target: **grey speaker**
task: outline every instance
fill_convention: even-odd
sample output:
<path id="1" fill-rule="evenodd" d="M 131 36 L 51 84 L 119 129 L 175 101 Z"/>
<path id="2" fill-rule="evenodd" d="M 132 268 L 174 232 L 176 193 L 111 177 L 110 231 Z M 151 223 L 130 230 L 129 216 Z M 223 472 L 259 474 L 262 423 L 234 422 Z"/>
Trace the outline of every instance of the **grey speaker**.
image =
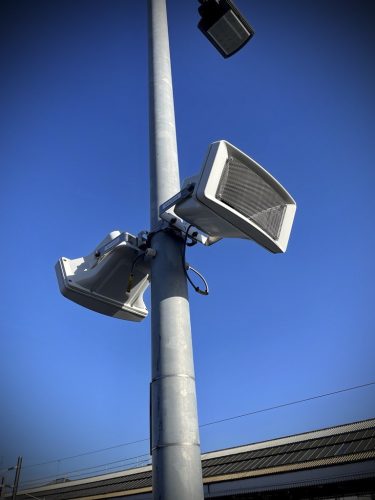
<path id="1" fill-rule="evenodd" d="M 183 188 L 190 184 L 194 184 L 194 189 L 191 196 L 177 201 L 174 211 L 182 219 L 200 229 L 212 238 L 243 238 L 252 240 L 274 253 L 285 252 L 287 247 L 296 209 L 295 201 L 281 184 L 268 172 L 250 157 L 226 141 L 222 140 L 211 144 L 206 159 L 200 172 L 197 176 L 190 178 L 184 183 Z"/>
<path id="2" fill-rule="evenodd" d="M 138 238 L 126 232 L 113 231 L 87 256 L 74 259 L 69 259 L 65 257 L 60 258 L 55 267 L 61 293 L 67 298 L 80 305 L 97 312 L 120 319 L 134 321 L 140 321 L 146 317 L 148 312 L 143 300 L 143 294 L 149 285 L 150 267 L 149 262 L 144 257 L 144 253 L 138 246 Z"/>

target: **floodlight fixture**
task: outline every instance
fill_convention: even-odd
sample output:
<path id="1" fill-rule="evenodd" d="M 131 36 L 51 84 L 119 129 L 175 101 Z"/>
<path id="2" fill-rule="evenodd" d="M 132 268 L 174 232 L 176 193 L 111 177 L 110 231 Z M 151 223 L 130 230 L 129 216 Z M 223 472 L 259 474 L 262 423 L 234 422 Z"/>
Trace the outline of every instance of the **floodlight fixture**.
<path id="1" fill-rule="evenodd" d="M 55 267 L 61 293 L 67 298 L 87 308 L 102 314 L 125 320 L 136 321 L 141 321 L 147 316 L 148 312 L 143 300 L 143 294 L 149 285 L 150 265 L 148 260 L 144 257 L 146 253 L 140 246 L 140 238 L 125 232 L 113 231 L 87 256 L 74 259 L 60 258 Z"/>
<path id="2" fill-rule="evenodd" d="M 183 188 L 190 186 L 191 194 L 177 199 L 174 210 L 175 214 L 202 231 L 210 237 L 212 241 L 222 238 L 243 238 L 252 240 L 274 253 L 286 252 L 296 209 L 296 203 L 287 191 L 276 179 L 254 160 L 226 141 L 222 140 L 210 144 L 207 156 L 200 173 L 184 182 Z"/>
<path id="3" fill-rule="evenodd" d="M 213 45 L 214 45 L 224 58 L 228 58 L 242 48 L 251 38 L 255 33 L 253 29 L 247 21 L 242 15 L 231 0 L 198 0 L 202 4 L 198 9 L 201 19 L 197 26 Z"/>

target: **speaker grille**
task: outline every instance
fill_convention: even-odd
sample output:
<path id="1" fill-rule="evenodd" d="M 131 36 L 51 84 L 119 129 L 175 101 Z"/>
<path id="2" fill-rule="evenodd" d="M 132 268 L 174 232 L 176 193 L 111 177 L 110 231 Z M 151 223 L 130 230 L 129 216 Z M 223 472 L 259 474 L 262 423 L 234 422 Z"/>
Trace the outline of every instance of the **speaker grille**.
<path id="1" fill-rule="evenodd" d="M 239 49 L 251 35 L 244 25 L 230 9 L 226 14 L 221 17 L 216 23 L 207 30 L 209 34 L 225 53 L 227 56 Z"/>
<path id="2" fill-rule="evenodd" d="M 275 240 L 279 238 L 282 224 L 287 204 L 280 194 L 259 175 L 250 168 L 250 166 L 244 164 L 235 158 L 230 157 L 227 161 L 220 180 L 216 194 L 217 199 L 239 212 L 252 221 Z"/>

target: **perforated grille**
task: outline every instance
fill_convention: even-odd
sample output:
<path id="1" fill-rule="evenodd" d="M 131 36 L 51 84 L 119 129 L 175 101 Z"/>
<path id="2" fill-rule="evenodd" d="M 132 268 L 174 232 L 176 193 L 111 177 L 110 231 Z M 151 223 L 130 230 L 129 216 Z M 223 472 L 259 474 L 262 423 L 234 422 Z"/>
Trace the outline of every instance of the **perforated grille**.
<path id="1" fill-rule="evenodd" d="M 235 51 L 249 38 L 251 34 L 230 9 L 225 15 L 209 29 L 208 32 L 219 46 L 221 47 L 226 54 L 230 54 Z"/>
<path id="2" fill-rule="evenodd" d="M 281 196 L 275 189 L 265 182 L 263 178 L 246 165 L 231 156 L 227 161 L 216 193 L 216 198 L 234 209 L 255 223 L 275 240 L 277 240 L 279 236 L 287 204 Z"/>

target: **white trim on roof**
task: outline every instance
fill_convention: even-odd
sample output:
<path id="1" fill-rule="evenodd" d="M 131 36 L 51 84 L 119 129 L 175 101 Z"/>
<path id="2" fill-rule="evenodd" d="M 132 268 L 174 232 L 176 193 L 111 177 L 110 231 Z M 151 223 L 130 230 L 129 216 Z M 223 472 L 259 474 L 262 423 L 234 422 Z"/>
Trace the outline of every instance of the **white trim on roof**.
<path id="1" fill-rule="evenodd" d="M 38 491 L 38 492 L 70 487 L 78 486 L 79 485 L 120 478 L 130 475 L 138 474 L 151 471 L 153 466 L 149 465 L 147 466 L 129 469 L 115 473 L 110 473 L 97 476 L 88 477 L 77 480 L 73 480 L 62 483 L 53 484 L 53 485 L 40 486 L 36 486 L 21 490 L 17 491 L 19 495 Z"/>
<path id="2" fill-rule="evenodd" d="M 244 452 L 251 451 L 289 444 L 304 441 L 325 437 L 352 432 L 374 427 L 375 425 L 375 418 L 367 420 L 323 429 L 309 432 L 275 439 L 242 446 L 215 451 L 202 454 L 202 460 L 221 457 Z"/>

